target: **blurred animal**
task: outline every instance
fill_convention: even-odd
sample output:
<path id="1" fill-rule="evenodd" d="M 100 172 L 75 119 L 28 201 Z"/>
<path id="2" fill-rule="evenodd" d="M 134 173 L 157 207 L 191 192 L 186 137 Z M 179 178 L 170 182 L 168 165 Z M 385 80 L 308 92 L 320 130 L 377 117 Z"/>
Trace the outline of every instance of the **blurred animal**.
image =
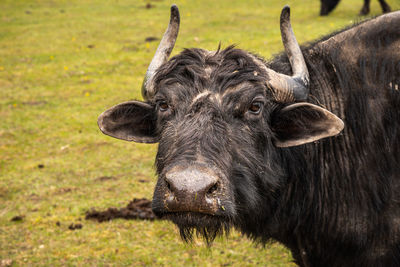
<path id="1" fill-rule="evenodd" d="M 145 101 L 128 101 L 110 108 L 99 116 L 98 125 L 103 133 L 119 139 L 145 143 L 159 143 L 156 158 L 157 182 L 154 192 L 152 207 L 155 214 L 176 223 L 184 240 L 191 240 L 196 232 L 209 243 L 217 236 L 234 227 L 255 240 L 264 243 L 275 239 L 290 248 L 296 263 L 302 266 L 400 266 L 400 16 L 400 12 L 391 13 L 355 25 L 302 47 L 298 45 L 290 24 L 289 6 L 282 9 L 280 25 L 285 52 L 268 61 L 252 53 L 231 47 L 211 51 L 195 48 L 187 49 L 168 60 L 178 34 L 179 14 L 176 6 L 172 6 L 170 23 L 145 76 L 142 91 Z"/>
<path id="2" fill-rule="evenodd" d="M 320 13 L 321 16 L 325 16 L 327 15 L 336 7 L 340 0 L 321 0 L 321 4 Z M 365 15 L 369 14 L 370 10 L 370 0 L 364 0 L 364 3 L 362 8 L 359 13 L 359 15 Z M 383 13 L 387 13 L 391 11 L 391 9 L 389 5 L 384 1 L 386 0 L 378 0 L 381 6 Z"/>

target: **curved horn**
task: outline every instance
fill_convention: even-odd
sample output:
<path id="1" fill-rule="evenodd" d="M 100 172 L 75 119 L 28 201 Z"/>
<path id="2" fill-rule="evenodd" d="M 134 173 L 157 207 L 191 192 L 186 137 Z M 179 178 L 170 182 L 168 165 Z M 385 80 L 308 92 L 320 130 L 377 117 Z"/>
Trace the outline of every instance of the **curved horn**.
<path id="1" fill-rule="evenodd" d="M 274 90 L 277 100 L 284 102 L 294 100 L 303 101 L 307 99 L 309 90 L 309 73 L 304 58 L 292 29 L 290 21 L 290 7 L 286 5 L 282 10 L 280 20 L 280 25 L 282 41 L 283 43 L 292 68 L 292 76 L 288 76 L 283 74 L 277 73 L 272 70 L 269 70 L 270 79 L 268 83 Z"/>
<path id="2" fill-rule="evenodd" d="M 145 100 L 151 98 L 154 94 L 153 77 L 156 71 L 161 65 L 167 61 L 172 51 L 176 41 L 179 30 L 180 18 L 178 7 L 172 4 L 171 9 L 170 21 L 167 29 L 163 36 L 152 60 L 147 70 L 142 86 L 142 95 Z"/>

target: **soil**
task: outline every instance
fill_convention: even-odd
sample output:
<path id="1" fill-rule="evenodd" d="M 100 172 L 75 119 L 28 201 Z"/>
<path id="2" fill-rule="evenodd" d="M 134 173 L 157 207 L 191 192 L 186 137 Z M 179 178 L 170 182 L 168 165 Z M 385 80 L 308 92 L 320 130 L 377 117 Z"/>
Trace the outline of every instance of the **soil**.
<path id="1" fill-rule="evenodd" d="M 18 215 L 16 216 L 15 216 L 10 220 L 14 222 L 21 221 L 25 218 L 25 215 Z"/>
<path id="2" fill-rule="evenodd" d="M 155 6 L 149 3 L 147 3 L 145 7 L 147 9 L 154 8 Z"/>
<path id="3" fill-rule="evenodd" d="M 97 178 L 96 177 L 95 181 L 99 181 L 101 182 L 109 180 L 117 180 L 117 178 L 113 176 L 102 176 Z"/>
<path id="4" fill-rule="evenodd" d="M 68 229 L 73 230 L 82 229 L 83 225 L 80 223 L 75 223 L 77 224 L 71 223 L 68 228 Z"/>
<path id="5" fill-rule="evenodd" d="M 152 212 L 151 205 L 151 200 L 146 199 L 144 198 L 140 199 L 134 198 L 127 206 L 119 209 L 114 207 L 111 207 L 104 211 L 99 211 L 92 209 L 86 213 L 85 220 L 96 220 L 99 222 L 109 221 L 117 218 L 128 219 L 132 219 L 151 220 L 160 219 Z"/>
<path id="6" fill-rule="evenodd" d="M 151 42 L 159 40 L 159 38 L 151 36 L 150 37 L 146 37 L 145 40 L 145 42 Z"/>

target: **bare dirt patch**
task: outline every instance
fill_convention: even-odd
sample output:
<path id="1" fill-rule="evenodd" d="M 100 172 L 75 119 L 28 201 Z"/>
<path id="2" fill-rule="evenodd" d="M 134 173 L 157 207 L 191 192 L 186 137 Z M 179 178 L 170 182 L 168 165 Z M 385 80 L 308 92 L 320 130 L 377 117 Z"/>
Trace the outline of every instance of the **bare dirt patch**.
<path id="1" fill-rule="evenodd" d="M 146 37 L 145 40 L 145 42 L 152 42 L 160 40 L 159 39 L 159 38 L 151 36 L 150 37 Z"/>
<path id="2" fill-rule="evenodd" d="M 95 181 L 99 181 L 102 182 L 110 180 L 117 180 L 119 179 L 113 176 L 102 176 L 97 178 L 96 177 Z"/>
<path id="3" fill-rule="evenodd" d="M 14 222 L 23 221 L 25 217 L 25 215 L 18 215 L 16 216 L 15 216 L 10 220 Z"/>
<path id="4" fill-rule="evenodd" d="M 68 229 L 73 230 L 77 230 L 82 229 L 83 225 L 80 223 L 75 223 L 77 224 L 71 223 L 68 228 Z"/>
<path id="5" fill-rule="evenodd" d="M 109 221 L 117 218 L 128 219 L 132 219 L 151 220 L 160 219 L 152 212 L 151 205 L 151 201 L 144 198 L 140 199 L 134 198 L 126 207 L 120 208 L 111 207 L 104 211 L 99 211 L 95 209 L 92 209 L 86 213 L 85 220 L 96 220 L 99 222 Z"/>
<path id="6" fill-rule="evenodd" d="M 155 6 L 149 3 L 147 3 L 145 7 L 146 9 L 150 9 L 155 7 Z"/>

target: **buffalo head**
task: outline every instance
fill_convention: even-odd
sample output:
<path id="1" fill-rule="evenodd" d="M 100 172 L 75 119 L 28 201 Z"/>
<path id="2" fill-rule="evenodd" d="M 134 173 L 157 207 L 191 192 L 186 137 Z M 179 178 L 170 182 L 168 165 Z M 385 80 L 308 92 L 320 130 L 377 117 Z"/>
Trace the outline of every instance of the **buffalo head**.
<path id="1" fill-rule="evenodd" d="M 146 74 L 143 84 L 142 91 L 145 102 L 131 101 L 114 106 L 100 115 L 98 124 L 102 132 L 113 137 L 125 140 L 146 143 L 159 143 L 156 164 L 158 179 L 153 198 L 153 210 L 157 215 L 170 219 L 180 227 L 182 238 L 191 239 L 194 228 L 209 241 L 218 234 L 228 230 L 230 226 L 241 226 L 244 222 L 263 216 L 273 216 L 281 187 L 284 186 L 287 175 L 280 152 L 288 147 L 300 145 L 338 134 L 343 128 L 343 122 L 328 110 L 306 102 L 308 95 L 310 79 L 305 60 L 291 28 L 289 7 L 283 8 L 280 21 L 283 44 L 292 70 L 291 75 L 283 74 L 272 69 L 258 56 L 233 47 L 212 52 L 201 49 L 187 49 L 168 61 L 179 30 L 179 14 L 177 6 L 172 6 L 170 22 Z"/>

